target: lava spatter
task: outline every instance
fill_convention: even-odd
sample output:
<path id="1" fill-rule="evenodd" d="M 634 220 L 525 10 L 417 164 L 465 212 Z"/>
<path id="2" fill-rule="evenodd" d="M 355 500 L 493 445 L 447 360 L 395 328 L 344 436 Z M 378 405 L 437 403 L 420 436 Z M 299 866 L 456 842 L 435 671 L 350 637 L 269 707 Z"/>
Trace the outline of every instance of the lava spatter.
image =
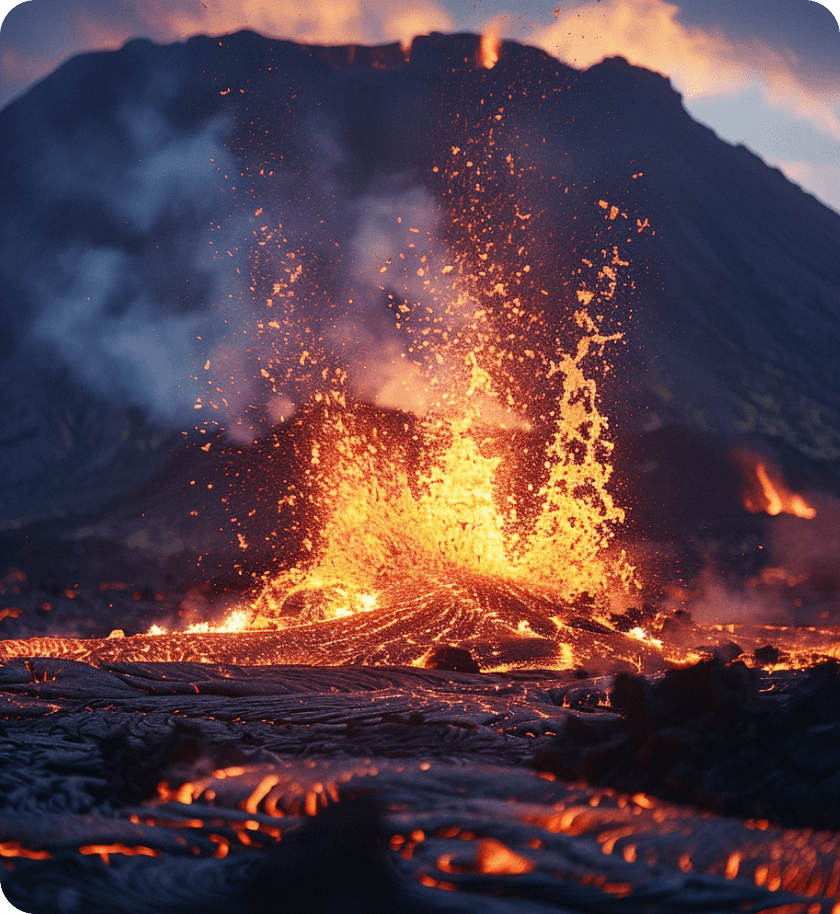
<path id="1" fill-rule="evenodd" d="M 544 297 L 531 289 L 529 255 L 516 233 L 533 215 L 495 179 L 501 112 L 491 120 L 484 154 L 474 142 L 467 151 L 454 147 L 446 178 L 452 184 L 470 174 L 469 208 L 450 210 L 446 256 L 441 256 L 438 242 L 410 226 L 404 237 L 401 216 L 394 214 L 395 236 L 408 238 L 405 255 L 386 260 L 380 272 L 402 274 L 414 263 L 422 284 L 403 284 L 404 300 L 383 287 L 404 345 L 405 375 L 423 387 L 419 414 L 383 424 L 381 413 L 360 407 L 345 369 L 323 367 L 321 388 L 312 393 L 321 421 L 307 449 L 298 454 L 308 490 L 298 507 L 309 559 L 270 571 L 252 605 L 238 607 L 235 628 L 241 631 L 321 628 L 324 643 L 341 644 L 342 662 L 424 662 L 437 644 L 471 645 L 489 667 L 571 665 L 576 659 L 563 633 L 564 620 L 580 614 L 608 622 L 609 612 L 637 586 L 633 567 L 612 539 L 625 514 L 610 490 L 612 448 L 595 381 L 607 364 L 605 349 L 622 338 L 605 318 L 618 291 L 622 261 L 616 249 L 603 251 L 604 266 L 587 259 L 576 274 L 562 341 L 551 332 Z M 298 662 L 326 662 L 315 648 L 294 652 Z M 508 153 L 502 166 L 516 176 L 515 159 Z M 499 224 L 510 220 L 507 242 Z M 231 631 L 229 618 L 218 631 Z M 615 206 L 603 218 L 615 219 Z M 268 365 L 270 378 L 281 373 Z"/>
<path id="2" fill-rule="evenodd" d="M 595 382 L 587 375 L 583 362 L 596 356 L 611 339 L 599 334 L 592 320 L 578 312 L 581 339 L 574 355 L 562 355 L 551 370 L 564 378 L 556 429 L 541 453 L 540 479 L 523 487 L 537 509 L 520 513 L 512 487 L 499 485 L 500 478 L 523 471 L 509 445 L 509 432 L 484 417 L 501 413 L 491 377 L 471 351 L 465 359 L 468 382 L 457 414 L 453 397 L 413 427 L 412 444 L 420 453 L 419 467 L 412 471 L 406 462 L 406 446 L 365 419 L 338 390 L 329 395 L 322 432 L 311 455 L 319 477 L 312 513 L 324 519 L 308 565 L 269 578 L 254 607 L 259 626 L 284 628 L 343 622 L 351 627 L 360 651 L 373 661 L 390 662 L 405 654 L 405 639 L 416 644 L 410 662 L 422 662 L 431 647 L 443 643 L 470 644 L 490 666 L 568 664 L 573 658 L 564 654 L 563 619 L 581 610 L 605 613 L 612 591 L 625 591 L 634 585 L 633 570 L 625 557 L 610 545 L 614 528 L 624 517 L 608 490 L 610 474 L 607 422 L 598 409 Z"/>

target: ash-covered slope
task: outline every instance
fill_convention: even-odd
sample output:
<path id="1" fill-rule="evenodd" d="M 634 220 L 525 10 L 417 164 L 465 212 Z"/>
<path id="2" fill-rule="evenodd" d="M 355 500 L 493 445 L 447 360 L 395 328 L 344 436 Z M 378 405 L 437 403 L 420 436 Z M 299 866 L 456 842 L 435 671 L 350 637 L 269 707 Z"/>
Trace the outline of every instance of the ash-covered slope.
<path id="1" fill-rule="evenodd" d="M 88 507 L 132 490 L 164 466 L 179 435 L 205 417 L 193 409 L 206 387 L 205 364 L 221 365 L 222 424 L 245 443 L 302 400 L 315 374 L 300 368 L 303 332 L 327 334 L 357 393 L 387 406 L 393 350 L 403 348 L 377 269 L 404 241 L 387 237 L 398 214 L 420 225 L 420 237 L 482 270 L 482 251 L 508 272 L 525 309 L 545 310 L 544 339 L 564 333 L 588 259 L 594 272 L 616 249 L 627 265 L 607 319 L 626 333 L 626 345 L 612 353 L 617 369 L 602 389 L 618 435 L 665 423 L 725 436 L 763 436 L 791 453 L 830 464 L 840 459 L 840 218 L 743 148 L 733 148 L 690 119 L 667 80 L 615 58 L 579 73 L 535 49 L 507 42 L 492 70 L 480 66 L 478 37 L 434 35 L 415 39 L 409 59 L 397 48 L 311 48 L 243 32 L 163 47 L 135 40 L 119 51 L 78 56 L 0 113 L 0 313 L 3 323 L 0 398 L 0 526 L 8 527 Z M 272 342 L 274 357 L 286 346 L 288 384 L 278 399 L 261 376 L 256 325 L 279 276 L 296 282 L 295 330 Z M 542 407 L 537 394 L 523 409 L 538 417 Z M 396 284 L 394 294 L 410 298 L 412 287 Z"/>

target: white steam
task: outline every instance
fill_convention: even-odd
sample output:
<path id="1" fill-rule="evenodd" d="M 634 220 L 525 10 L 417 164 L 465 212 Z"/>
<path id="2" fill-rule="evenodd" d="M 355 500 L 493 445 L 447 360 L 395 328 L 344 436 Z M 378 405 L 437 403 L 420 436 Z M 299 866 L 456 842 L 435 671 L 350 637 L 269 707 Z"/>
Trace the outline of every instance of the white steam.
<path id="1" fill-rule="evenodd" d="M 440 312 L 454 293 L 440 271 L 444 264 L 437 240 L 441 215 L 440 208 L 424 190 L 412 189 L 402 192 L 393 191 L 364 198 L 356 207 L 356 230 L 348 245 L 351 265 L 344 293 L 348 306 L 343 318 L 336 323 L 332 336 L 332 346 L 345 352 L 350 389 L 358 396 L 384 408 L 396 408 L 421 414 L 425 412 L 429 401 L 429 364 L 420 347 L 412 345 L 400 307 L 412 310 L 418 306 Z M 391 297 L 391 310 L 387 307 L 389 293 Z"/>
<path id="2" fill-rule="evenodd" d="M 178 87 L 159 80 L 109 120 L 43 144 L 29 174 L 41 192 L 42 223 L 59 225 L 54 235 L 39 229 L 23 244 L 28 263 L 11 267 L 17 282 L 28 287 L 35 308 L 23 322 L 22 345 L 42 354 L 99 398 L 141 408 L 157 422 L 181 429 L 210 424 L 221 426 L 236 442 L 251 443 L 268 427 L 291 417 L 302 400 L 338 368 L 346 370 L 348 391 L 378 406 L 424 413 L 430 400 L 429 382 L 437 368 L 428 345 L 413 335 L 405 314 L 416 309 L 440 316 L 457 298 L 438 238 L 442 211 L 430 194 L 399 175 L 383 176 L 377 189 L 360 197 L 344 187 L 338 176 L 346 157 L 335 128 L 321 118 L 308 123 L 308 136 L 316 155 L 304 177 L 280 172 L 271 180 L 247 177 L 225 143 L 234 126 L 221 118 L 194 128 L 176 127 L 162 112 Z M 308 204 L 300 205 L 302 180 Z"/>
<path id="3" fill-rule="evenodd" d="M 220 172 L 234 167 L 221 141 L 227 126 L 219 121 L 192 132 L 175 131 L 152 106 L 138 105 L 120 112 L 119 123 L 96 135 L 76 136 L 71 143 L 46 150 L 35 179 L 44 187 L 44 199 L 68 225 L 67 235 L 56 240 L 36 239 L 28 281 L 37 305 L 25 341 L 39 350 L 46 348 L 81 384 L 107 399 L 118 399 L 141 408 L 160 421 L 184 425 L 191 420 L 198 390 L 195 370 L 215 338 L 225 332 L 227 312 L 241 296 L 243 284 L 236 271 L 209 252 L 222 246 L 232 226 L 210 222 L 223 205 Z M 111 156 L 116 144 L 128 145 L 132 166 L 120 172 Z M 99 226 L 91 238 L 86 222 Z"/>

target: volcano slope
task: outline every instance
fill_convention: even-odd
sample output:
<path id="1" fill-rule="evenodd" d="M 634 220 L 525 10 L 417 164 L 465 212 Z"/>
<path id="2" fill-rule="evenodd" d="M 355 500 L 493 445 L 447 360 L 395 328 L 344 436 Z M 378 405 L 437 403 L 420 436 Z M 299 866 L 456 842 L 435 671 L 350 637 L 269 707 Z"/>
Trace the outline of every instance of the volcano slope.
<path id="1" fill-rule="evenodd" d="M 167 464 L 178 433 L 193 426 L 199 386 L 188 380 L 220 346 L 229 356 L 227 426 L 242 419 L 260 435 L 271 422 L 269 384 L 241 341 L 265 315 L 264 301 L 297 252 L 296 313 L 310 328 L 340 327 L 338 346 L 363 350 L 357 390 L 389 405 L 382 388 L 365 389 L 363 374 L 377 374 L 386 349 L 407 344 L 393 325 L 391 306 L 414 291 L 370 268 L 366 248 L 382 242 L 370 209 L 444 215 L 433 231 L 469 273 L 494 265 L 538 322 L 529 331 L 549 344 L 566 337 L 581 273 L 594 275 L 618 251 L 627 263 L 607 316 L 627 333 L 601 390 L 618 439 L 664 424 L 709 435 L 764 440 L 800 474 L 833 468 L 840 454 L 837 361 L 840 218 L 741 147 L 731 147 L 689 117 L 666 79 L 615 58 L 579 73 L 535 49 L 507 42 L 494 69 L 480 67 L 477 36 L 419 36 L 407 60 L 399 48 L 312 48 L 244 33 L 163 47 L 137 40 L 119 51 L 76 57 L 0 113 L 0 239 L 0 306 L 3 310 L 3 526 L 7 529 L 94 508 L 132 491 Z M 148 534 L 163 551 L 211 533 L 217 524 L 199 519 Z M 284 358 L 293 369 L 285 395 L 300 404 L 314 372 L 301 370 L 299 339 L 286 335 Z M 554 391 L 526 377 L 518 408 L 537 424 Z M 283 225 L 283 252 L 264 241 L 267 223 Z M 487 187 L 477 196 L 467 174 L 480 165 Z M 527 252 L 529 271 L 522 273 L 519 250 Z M 516 245 L 507 242 L 509 224 L 516 226 Z"/>

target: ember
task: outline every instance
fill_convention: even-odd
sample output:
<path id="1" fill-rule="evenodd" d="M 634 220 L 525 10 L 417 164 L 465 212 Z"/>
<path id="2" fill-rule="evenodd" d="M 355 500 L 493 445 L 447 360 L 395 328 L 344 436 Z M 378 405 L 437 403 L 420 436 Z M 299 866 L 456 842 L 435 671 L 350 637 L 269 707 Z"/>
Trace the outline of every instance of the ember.
<path id="1" fill-rule="evenodd" d="M 330 355 L 305 333 L 300 363 L 318 364 L 327 387 L 313 396 L 321 420 L 308 451 L 296 456 L 307 469 L 308 492 L 284 497 L 298 505 L 310 559 L 270 575 L 250 611 L 238 606 L 221 625 L 194 623 L 188 633 L 260 630 L 325 625 L 351 616 L 356 645 L 350 657 L 423 664 L 431 651 L 393 649 L 394 620 L 408 643 L 415 646 L 444 637 L 465 646 L 483 637 L 479 649 L 488 668 L 559 665 L 575 662 L 559 632 L 575 602 L 605 617 L 639 588 L 631 562 L 611 541 L 625 516 L 608 487 L 612 472 L 608 421 L 601 411 L 595 377 L 608 371 L 605 349 L 623 337 L 603 330 L 619 286 L 619 269 L 628 265 L 613 246 L 593 280 L 579 284 L 573 321 L 577 337 L 569 355 L 548 332 L 543 302 L 524 301 L 504 263 L 517 262 L 516 278 L 531 271 L 524 245 L 510 241 L 517 224 L 530 218 L 515 205 L 508 244 L 481 256 L 477 270 L 472 255 L 498 201 L 476 183 L 469 218 L 452 211 L 450 220 L 463 228 L 470 247 L 447 250 L 440 272 L 434 271 L 431 254 L 418 257 L 424 285 L 396 309 L 396 326 L 406 336 L 413 383 L 424 390 L 422 415 L 390 428 L 349 396 L 346 372 L 330 368 Z M 548 386 L 558 397 L 540 421 L 552 431 L 527 438 L 536 406 L 516 398 Z M 276 319 L 259 323 L 260 334 L 272 338 L 296 321 L 293 301 L 267 301 Z M 486 161 L 464 160 L 462 149 L 453 148 L 452 181 L 462 169 L 492 169 L 493 130 L 489 128 Z M 261 372 L 273 385 L 283 369 L 281 362 L 267 359 Z M 285 662 L 323 662 L 318 652 L 285 656 Z M 490 32 L 481 43 L 484 66 L 492 43 Z M 399 258 L 418 258 L 415 240 Z M 602 218 L 612 222 L 620 212 L 614 206 Z M 298 263 L 289 284 L 301 275 Z M 275 282 L 275 297 L 286 286 Z M 148 634 L 164 633 L 156 624 Z"/>

